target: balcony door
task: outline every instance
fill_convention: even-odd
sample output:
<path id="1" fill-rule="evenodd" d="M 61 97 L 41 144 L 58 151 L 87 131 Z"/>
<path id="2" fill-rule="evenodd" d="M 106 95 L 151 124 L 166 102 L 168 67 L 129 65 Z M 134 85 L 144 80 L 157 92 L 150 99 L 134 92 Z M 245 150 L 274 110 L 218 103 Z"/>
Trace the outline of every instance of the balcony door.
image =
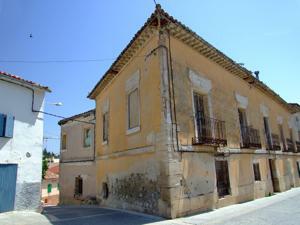
<path id="1" fill-rule="evenodd" d="M 283 127 L 282 124 L 279 124 L 279 128 L 281 141 L 283 146 L 283 150 L 286 151 L 287 150 L 286 147 L 286 143 L 284 135 Z"/>
<path id="2" fill-rule="evenodd" d="M 199 138 L 205 137 L 209 135 L 209 130 L 207 126 L 209 126 L 208 121 L 206 118 L 206 113 L 205 100 L 205 96 L 202 95 L 197 93 L 194 93 L 194 104 L 195 116 L 196 132 L 196 136 Z"/>
<path id="3" fill-rule="evenodd" d="M 241 142 L 242 146 L 246 145 L 246 143 L 249 143 L 249 137 L 247 124 L 247 120 L 246 111 L 242 109 L 238 109 L 239 117 L 240 126 L 241 132 Z"/>
<path id="4" fill-rule="evenodd" d="M 268 117 L 265 117 L 263 118 L 264 122 L 264 127 L 266 139 L 266 144 L 267 144 L 266 148 L 268 149 L 272 149 L 272 143 L 271 134 L 269 126 L 269 122 Z"/>

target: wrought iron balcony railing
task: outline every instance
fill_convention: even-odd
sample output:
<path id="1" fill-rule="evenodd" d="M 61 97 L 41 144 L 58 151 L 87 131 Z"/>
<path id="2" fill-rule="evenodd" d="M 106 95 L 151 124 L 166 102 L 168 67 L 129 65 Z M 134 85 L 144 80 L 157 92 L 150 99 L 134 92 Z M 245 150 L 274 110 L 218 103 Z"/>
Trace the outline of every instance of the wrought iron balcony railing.
<path id="1" fill-rule="evenodd" d="M 258 129 L 255 129 L 250 126 L 243 126 L 241 127 L 241 131 L 242 139 L 241 148 L 261 148 L 261 141 Z"/>
<path id="2" fill-rule="evenodd" d="M 286 141 L 287 145 L 287 151 L 290 152 L 295 152 L 295 147 L 292 139 L 288 139 L 287 137 Z"/>
<path id="3" fill-rule="evenodd" d="M 227 145 L 226 132 L 225 125 L 225 121 L 218 120 L 213 118 L 205 117 L 197 117 L 196 115 L 196 124 L 197 132 L 196 137 L 192 138 L 192 144 L 195 145 L 204 145 L 221 146 L 225 146 Z"/>

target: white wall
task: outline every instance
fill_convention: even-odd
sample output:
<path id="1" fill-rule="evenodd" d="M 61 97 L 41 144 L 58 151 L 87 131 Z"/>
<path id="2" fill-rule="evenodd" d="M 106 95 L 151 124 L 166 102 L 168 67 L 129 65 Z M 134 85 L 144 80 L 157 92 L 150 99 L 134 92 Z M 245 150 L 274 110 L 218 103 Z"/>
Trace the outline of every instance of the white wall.
<path id="1" fill-rule="evenodd" d="M 42 113 L 36 113 L 32 112 L 32 93 L 30 90 L 15 84 L 11 84 L 0 80 L 0 113 L 13 115 L 15 118 L 13 138 L 0 138 L 0 163 L 13 163 L 18 164 L 17 179 L 17 186 L 15 204 L 15 209 L 35 209 L 39 206 L 40 194 L 40 189 L 42 166 L 43 131 L 43 123 L 44 121 Z M 45 92 L 40 90 L 35 90 L 35 100 L 34 109 L 37 110 L 43 111 L 44 99 Z M 30 157 L 27 156 L 29 152 Z"/>

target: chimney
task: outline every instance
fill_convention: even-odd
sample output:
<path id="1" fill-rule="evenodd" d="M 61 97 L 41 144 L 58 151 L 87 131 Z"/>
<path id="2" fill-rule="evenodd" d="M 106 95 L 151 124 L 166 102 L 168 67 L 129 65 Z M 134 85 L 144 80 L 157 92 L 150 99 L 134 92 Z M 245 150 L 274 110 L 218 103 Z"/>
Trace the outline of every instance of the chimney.
<path id="1" fill-rule="evenodd" d="M 257 71 L 254 71 L 254 72 L 256 79 L 260 80 L 259 79 L 259 73 L 261 72 Z"/>

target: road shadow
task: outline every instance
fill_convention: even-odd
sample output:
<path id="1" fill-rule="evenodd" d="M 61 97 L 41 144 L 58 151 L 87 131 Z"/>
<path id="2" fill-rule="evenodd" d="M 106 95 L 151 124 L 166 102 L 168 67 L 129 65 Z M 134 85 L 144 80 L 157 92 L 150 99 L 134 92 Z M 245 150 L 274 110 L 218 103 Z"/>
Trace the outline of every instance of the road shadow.
<path id="1" fill-rule="evenodd" d="M 42 213 L 45 217 L 49 220 L 50 224 L 57 225 L 104 225 L 115 225 L 119 224 L 126 225 L 139 225 L 152 223 L 162 221 L 165 219 L 157 217 L 146 215 L 138 213 L 133 213 L 116 210 L 97 207 L 95 206 L 54 206 L 52 207 L 45 207 Z"/>

